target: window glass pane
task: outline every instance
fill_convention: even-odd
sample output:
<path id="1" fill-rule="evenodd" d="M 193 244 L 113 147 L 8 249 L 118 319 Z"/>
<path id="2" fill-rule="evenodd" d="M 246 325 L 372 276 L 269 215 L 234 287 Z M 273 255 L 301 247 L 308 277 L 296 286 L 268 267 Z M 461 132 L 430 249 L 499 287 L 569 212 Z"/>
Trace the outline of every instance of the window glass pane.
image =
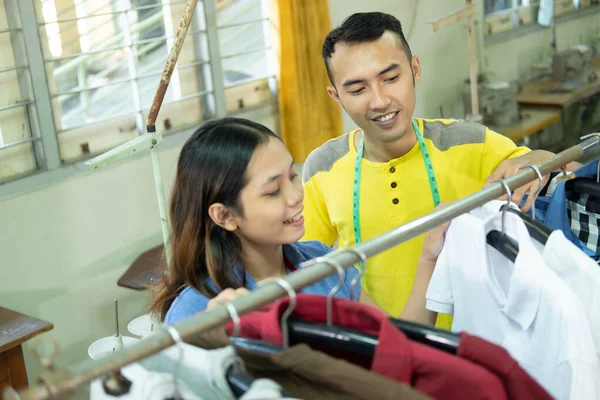
<path id="1" fill-rule="evenodd" d="M 252 23 L 226 28 L 219 29 L 219 34 L 220 48 L 222 57 L 225 57 L 241 53 L 265 48 L 264 25 L 263 21 L 256 23 Z"/>
<path id="2" fill-rule="evenodd" d="M 55 116 L 59 132 L 121 115 L 140 113 L 151 104 L 176 33 L 183 10 L 183 2 L 176 0 L 167 1 L 157 0 L 40 0 L 43 7 L 49 8 L 48 3 L 52 3 L 54 9 L 44 13 L 41 28 L 45 38 L 44 54 L 47 66 L 53 80 L 50 85 L 55 104 Z M 202 24 L 195 23 L 189 30 L 177 64 L 198 64 L 202 59 L 196 47 Z M 175 101 L 184 97 L 183 88 L 197 94 L 203 86 L 196 75 L 195 81 L 181 82 L 178 67 L 173 74 L 165 101 Z M 59 44 L 52 45 L 57 36 Z M 195 113 L 200 116 L 200 109 Z"/>
<path id="3" fill-rule="evenodd" d="M 8 109 L 3 109 L 0 113 L 0 147 L 12 144 L 13 143 L 23 141 L 31 138 L 31 133 L 27 122 L 28 118 L 27 106 L 20 106 Z"/>
<path id="4" fill-rule="evenodd" d="M 512 0 L 484 0 L 484 12 L 486 15 L 500 11 L 506 10 L 512 8 Z"/>
<path id="5" fill-rule="evenodd" d="M 13 63 L 9 63 L 11 65 L 4 68 L 0 67 L 0 110 L 1 108 L 29 101 L 28 93 L 23 93 L 19 84 L 19 79 L 27 80 L 28 78 L 26 68 L 15 68 Z M 27 87 L 23 88 L 27 90 Z"/>
<path id="6" fill-rule="evenodd" d="M 222 63 L 224 82 L 226 87 L 241 84 L 245 82 L 264 78 L 272 74 L 275 66 L 265 29 L 268 24 L 261 0 L 222 0 L 217 2 L 218 18 L 220 28 L 218 33 Z"/>
<path id="7" fill-rule="evenodd" d="M 37 170 L 37 166 L 30 130 L 27 122 L 28 118 L 26 105 L 0 111 L 0 183 L 12 179 Z"/>
<path id="8" fill-rule="evenodd" d="M 0 60 L 0 182 L 5 182 L 36 170 L 38 166 L 34 149 L 30 119 L 34 117 L 30 112 L 30 108 L 33 107 L 31 92 L 31 83 L 27 65 L 19 15 L 7 15 L 7 1 L 2 1 L 0 5 L 0 47 L 3 51 Z M 10 9 L 16 12 L 16 2 L 11 2 Z"/>
<path id="9" fill-rule="evenodd" d="M 262 50 L 247 54 L 223 59 L 222 61 L 225 84 L 227 86 L 240 83 L 250 80 L 263 78 L 269 75 L 268 54 L 266 50 Z"/>
<path id="10" fill-rule="evenodd" d="M 133 97 L 130 81 L 125 83 L 109 84 L 98 86 L 92 89 L 84 89 L 75 94 L 58 95 L 57 98 L 60 105 L 61 113 L 61 123 L 63 129 L 69 129 L 78 126 L 122 115 L 136 112 Z"/>
<path id="11" fill-rule="evenodd" d="M 219 26 L 224 26 L 257 20 L 263 18 L 261 7 L 261 0 L 216 0 L 215 4 L 218 15 L 217 21 Z"/>

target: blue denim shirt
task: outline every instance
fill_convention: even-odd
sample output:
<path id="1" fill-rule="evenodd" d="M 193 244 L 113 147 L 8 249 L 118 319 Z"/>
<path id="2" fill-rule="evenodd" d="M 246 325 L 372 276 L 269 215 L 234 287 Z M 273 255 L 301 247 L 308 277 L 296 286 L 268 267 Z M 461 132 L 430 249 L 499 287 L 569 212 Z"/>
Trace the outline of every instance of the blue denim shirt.
<path id="1" fill-rule="evenodd" d="M 577 236 L 571 229 L 571 227 L 567 212 L 567 206 L 566 191 L 565 187 L 566 181 L 562 181 L 556 187 L 551 197 L 538 197 L 536 200 L 536 219 L 542 222 L 553 230 L 561 230 L 567 239 L 573 243 L 586 254 L 591 257 L 597 256 L 594 252 L 587 247 Z M 596 175 L 599 160 L 594 160 L 582 166 L 574 172 L 575 176 L 580 177 L 588 177 Z"/>
<path id="2" fill-rule="evenodd" d="M 193 287 L 189 286 L 182 290 L 171 305 L 165 317 L 165 324 L 169 325 L 173 325 L 198 313 L 205 310 L 210 299 L 205 296 Z M 327 254 L 333 250 L 330 247 L 318 241 L 306 241 L 282 246 L 285 259 L 299 270 L 301 263 Z M 336 273 L 326 278 L 300 290 L 299 293 L 322 295 L 327 295 L 332 288 L 338 283 L 338 275 Z M 335 296 L 339 298 L 350 299 L 350 283 L 358 275 L 358 271 L 355 267 L 351 267 L 345 270 L 345 275 L 344 284 L 336 294 Z M 255 289 L 257 285 L 253 278 L 244 270 L 247 289 L 251 290 Z M 360 280 L 356 285 L 354 298 L 357 298 L 360 291 Z M 211 279 L 208 284 L 215 287 Z M 293 272 L 287 269 L 288 274 Z"/>

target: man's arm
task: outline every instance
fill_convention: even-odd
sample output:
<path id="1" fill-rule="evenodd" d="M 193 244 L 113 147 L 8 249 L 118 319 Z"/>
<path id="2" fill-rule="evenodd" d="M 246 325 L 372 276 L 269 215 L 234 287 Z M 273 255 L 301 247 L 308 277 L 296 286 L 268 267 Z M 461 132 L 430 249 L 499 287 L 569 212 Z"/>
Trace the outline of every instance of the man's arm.
<path id="1" fill-rule="evenodd" d="M 503 161 L 499 165 L 490 175 L 486 181 L 486 186 L 497 180 L 506 178 L 522 171 L 519 167 L 530 165 L 537 164 L 554 156 L 556 154 L 543 150 L 534 150 L 527 154 Z M 516 204 L 520 204 L 526 192 L 535 193 L 540 181 L 536 180 L 521 187 L 514 191 L 512 201 Z M 566 165 L 566 171 L 572 171 L 579 168 L 581 164 L 576 162 L 572 162 Z M 528 199 L 521 209 L 525 212 L 531 208 L 531 204 L 532 198 L 528 196 Z M 543 175 L 543 187 L 547 184 L 550 175 Z M 554 171 L 557 173 L 560 169 Z M 505 195 L 502 199 L 506 199 Z"/>
<path id="2" fill-rule="evenodd" d="M 525 147 L 518 147 L 508 138 L 489 129 L 486 129 L 486 135 L 484 145 L 484 150 L 482 156 L 482 178 L 486 180 L 484 186 L 489 185 L 498 180 L 504 179 L 521 172 L 520 168 L 529 165 L 536 164 L 554 156 L 554 153 L 543 150 L 534 150 L 532 151 Z M 539 184 L 537 179 L 515 190 L 511 200 L 516 204 L 520 204 L 526 192 L 535 193 Z M 521 208 L 525 213 L 532 207 L 532 199 L 529 195 L 527 201 Z M 544 176 L 543 185 L 547 182 L 548 176 Z"/>

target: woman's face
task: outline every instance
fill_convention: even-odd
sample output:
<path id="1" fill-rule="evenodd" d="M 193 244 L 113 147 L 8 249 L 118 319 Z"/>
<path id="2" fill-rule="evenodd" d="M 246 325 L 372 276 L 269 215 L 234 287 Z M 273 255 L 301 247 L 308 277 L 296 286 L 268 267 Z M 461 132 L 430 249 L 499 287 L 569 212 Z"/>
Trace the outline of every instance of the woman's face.
<path id="1" fill-rule="evenodd" d="M 256 148 L 246 171 L 247 179 L 247 184 L 240 194 L 240 201 L 244 216 L 235 216 L 237 228 L 236 234 L 243 240 L 261 246 L 288 244 L 298 241 L 304 234 L 304 220 L 302 215 L 304 194 L 301 180 L 296 172 L 294 160 L 282 141 L 276 138 L 269 138 L 267 142 Z"/>

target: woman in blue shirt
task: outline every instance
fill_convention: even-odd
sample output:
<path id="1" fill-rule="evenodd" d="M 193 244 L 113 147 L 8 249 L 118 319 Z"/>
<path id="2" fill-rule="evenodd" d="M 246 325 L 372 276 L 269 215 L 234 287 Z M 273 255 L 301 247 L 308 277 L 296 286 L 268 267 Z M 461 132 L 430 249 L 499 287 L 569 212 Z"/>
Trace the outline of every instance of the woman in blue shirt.
<path id="1" fill-rule="evenodd" d="M 189 138 L 181 150 L 170 205 L 171 245 L 171 257 L 168 275 L 154 287 L 155 293 L 150 308 L 167 324 L 174 324 L 197 313 L 232 300 L 257 287 L 255 282 L 274 277 L 282 277 L 296 270 L 302 262 L 324 255 L 332 251 L 327 245 L 316 241 L 298 242 L 304 234 L 303 207 L 303 188 L 292 157 L 280 138 L 263 125 L 244 119 L 226 118 L 205 123 Z M 437 255 L 442 248 L 444 227 L 432 231 L 426 240 L 421 276 L 418 272 L 413 292 L 412 315 L 402 315 L 407 318 L 433 324 L 435 320 L 434 314 L 425 310 L 425 292 Z M 336 273 L 298 292 L 327 295 L 339 280 Z M 350 282 L 358 273 L 355 268 L 347 268 L 343 286 L 335 296 L 350 299 Z M 373 306 L 377 305 L 358 284 L 359 301 Z"/>

